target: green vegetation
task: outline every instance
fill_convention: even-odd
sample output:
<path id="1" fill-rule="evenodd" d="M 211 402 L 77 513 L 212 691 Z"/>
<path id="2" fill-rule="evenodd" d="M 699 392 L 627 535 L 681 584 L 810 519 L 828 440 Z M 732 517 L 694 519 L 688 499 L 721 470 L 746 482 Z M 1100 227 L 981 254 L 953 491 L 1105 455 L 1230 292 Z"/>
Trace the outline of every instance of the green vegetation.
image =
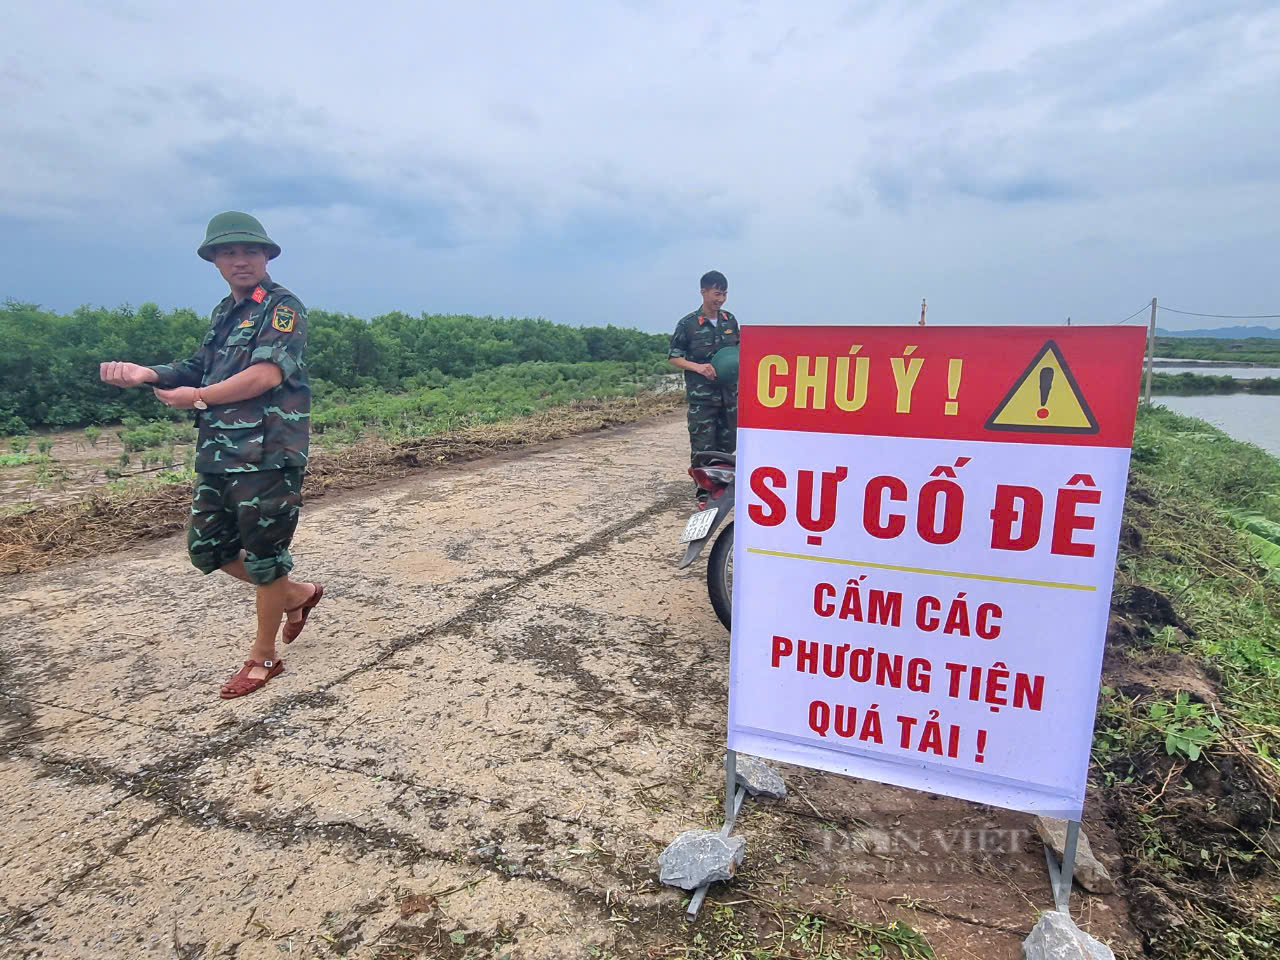
<path id="1" fill-rule="evenodd" d="M 634 394 L 642 388 L 652 388 L 668 367 L 662 360 L 632 363 L 602 361 L 573 363 L 529 362 L 509 365 L 460 378 L 435 377 L 435 382 L 398 395 L 379 390 L 338 391 L 317 400 L 312 417 L 313 436 L 327 446 L 351 442 L 365 432 L 391 439 L 427 435 L 464 426 L 497 422 L 589 397 L 600 399 Z"/>
<path id="2" fill-rule="evenodd" d="M 313 392 L 312 425 L 315 446 L 333 449 L 372 435 L 392 441 L 519 417 L 576 401 L 622 397 L 659 386 L 660 377 L 671 373 L 664 359 L 667 337 L 612 327 L 576 328 L 533 319 L 388 314 L 366 321 L 351 315 L 309 311 L 308 360 Z M 100 383 L 97 364 L 106 358 L 155 363 L 190 356 L 204 335 L 208 322 L 189 310 L 162 311 L 153 304 L 113 310 L 83 308 L 70 315 L 47 314 L 32 306 L 10 302 L 0 309 L 0 430 L 12 433 L 0 467 L 36 464 L 33 481 L 37 487 L 59 486 L 70 473 L 49 463 L 54 439 L 42 436 L 35 441 L 39 456 L 29 453 L 30 428 L 121 420 L 115 434 L 123 448 L 103 470 L 113 490 L 136 482 L 125 474 L 160 470 L 162 481 L 177 482 L 193 470 L 195 430 L 190 413 L 163 408 L 148 389 L 123 390 Z M 83 433 L 89 446 L 96 448 L 103 430 L 90 424 Z"/>
<path id="3" fill-rule="evenodd" d="M 60 489 L 70 476 L 70 472 L 50 459 L 46 458 L 37 459 L 37 466 L 32 480 L 36 486 L 42 488 L 54 487 Z"/>
<path id="4" fill-rule="evenodd" d="M 176 485 L 190 487 L 195 479 L 195 472 L 189 468 L 171 469 L 162 469 L 153 474 L 123 478 L 121 473 L 117 468 L 109 467 L 104 470 L 109 482 L 105 485 L 108 495 L 119 495 L 133 498 L 144 497 L 151 493 Z"/>
<path id="5" fill-rule="evenodd" d="M 927 939 L 918 931 L 903 921 L 866 922 L 853 918 L 840 919 L 801 911 L 784 902 L 769 900 L 743 891 L 735 902 L 749 902 L 768 919 L 765 931 L 749 912 L 737 912 L 731 904 L 717 904 L 709 899 L 696 927 L 682 922 L 681 933 L 688 938 L 687 945 L 671 948 L 661 954 L 706 960 L 806 960 L 872 960 L 897 956 L 903 960 L 931 960 L 935 955 Z M 601 960 L 617 960 L 617 954 L 591 948 L 590 955 Z"/>
<path id="6" fill-rule="evenodd" d="M 1227 515 L 1236 526 L 1244 532 L 1249 550 L 1264 564 L 1269 568 L 1269 578 L 1280 579 L 1280 524 L 1259 513 L 1248 510 L 1227 510 Z"/>
<path id="7" fill-rule="evenodd" d="M 1280 795 L 1280 569 L 1273 547 L 1280 536 L 1280 461 L 1201 422 L 1158 407 L 1143 408 L 1138 421 L 1109 643 L 1113 684 L 1102 688 L 1094 747 L 1094 777 L 1125 850 L 1127 879 L 1150 956 L 1185 959 L 1242 960 L 1280 955 L 1280 904 L 1270 896 L 1280 869 L 1271 811 Z"/>
<path id="8" fill-rule="evenodd" d="M 671 376 L 664 359 L 638 361 L 528 362 L 510 364 L 457 378 L 431 372 L 412 378 L 417 387 L 395 394 L 371 385 L 351 390 L 322 385 L 313 398 L 312 447 L 335 451 L 370 436 L 393 442 L 528 416 L 549 408 L 566 406 L 578 401 L 627 397 L 660 387 L 662 378 Z M 123 493 L 137 485 L 139 495 L 159 482 L 188 482 L 194 468 L 196 430 L 186 412 L 164 411 L 181 420 L 146 420 L 130 414 L 114 432 L 123 449 L 106 455 L 114 459 L 102 466 L 110 492 Z M 36 441 L 40 457 L 27 452 L 30 438 L 25 434 L 10 439 L 11 452 L 0 455 L 0 467 L 37 464 L 32 479 L 36 487 L 59 487 L 71 474 L 54 465 L 45 452 L 52 449 L 52 438 L 42 437 Z M 98 428 L 86 428 L 85 437 L 93 447 L 102 435 Z"/>
<path id="9" fill-rule="evenodd" d="M 1155 356 L 1161 357 L 1202 360 L 1221 360 L 1247 363 L 1280 364 L 1280 339 L 1273 338 L 1222 339 L 1210 338 L 1156 337 Z"/>
<path id="10" fill-rule="evenodd" d="M 116 431 L 125 450 L 129 452 L 140 452 L 154 447 L 171 446 L 176 443 L 193 443 L 196 438 L 196 429 L 190 422 L 178 423 L 167 421 L 144 422 L 139 418 L 125 418 L 124 429 Z"/>
<path id="11" fill-rule="evenodd" d="M 312 308 L 309 318 L 307 361 L 316 396 L 345 391 L 413 392 L 440 385 L 442 378 L 464 378 L 502 366 L 535 362 L 580 363 L 595 361 L 646 363 L 663 358 L 667 336 L 613 327 L 569 327 L 544 320 L 392 313 L 366 319 Z M 37 306 L 10 301 L 0 308 L 0 432 L 19 433 L 35 427 L 112 422 L 131 416 L 155 417 L 162 412 L 149 390 L 121 390 L 99 382 L 98 364 L 110 358 L 157 364 L 191 355 L 205 334 L 208 320 L 185 308 L 166 312 L 153 304 L 113 309 L 83 307 L 66 316 L 40 310 Z"/>
<path id="12" fill-rule="evenodd" d="M 1242 392 L 1260 394 L 1280 394 L 1280 377 L 1246 378 L 1236 378 L 1224 375 L 1214 375 L 1185 372 L 1175 374 L 1162 373 L 1156 370 L 1152 379 L 1152 394 L 1220 394 Z"/>

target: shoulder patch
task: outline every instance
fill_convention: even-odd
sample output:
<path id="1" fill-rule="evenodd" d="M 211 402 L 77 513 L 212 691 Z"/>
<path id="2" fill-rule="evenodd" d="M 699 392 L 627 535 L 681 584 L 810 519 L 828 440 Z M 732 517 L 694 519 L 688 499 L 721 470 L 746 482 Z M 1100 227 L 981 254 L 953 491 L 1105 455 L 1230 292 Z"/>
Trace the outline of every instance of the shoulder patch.
<path id="1" fill-rule="evenodd" d="M 287 333 L 292 332 L 296 318 L 296 311 L 290 306 L 283 304 L 279 304 L 274 309 L 271 322 L 272 328 L 280 332 Z"/>

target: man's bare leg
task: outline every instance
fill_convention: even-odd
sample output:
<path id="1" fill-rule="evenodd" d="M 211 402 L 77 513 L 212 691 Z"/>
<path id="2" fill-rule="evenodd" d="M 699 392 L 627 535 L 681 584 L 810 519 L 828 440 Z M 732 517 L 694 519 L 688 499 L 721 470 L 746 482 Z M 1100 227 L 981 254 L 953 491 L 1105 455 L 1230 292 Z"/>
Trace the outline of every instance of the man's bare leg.
<path id="1" fill-rule="evenodd" d="M 276 660 L 276 639 L 284 612 L 290 585 L 284 577 L 269 584 L 257 586 L 257 633 L 249 654 L 249 658 L 260 663 Z M 268 668 L 258 666 L 249 670 L 249 678 L 262 679 L 268 676 Z"/>
<path id="2" fill-rule="evenodd" d="M 287 582 L 289 586 L 285 604 L 285 608 L 288 612 L 288 619 L 292 622 L 297 622 L 301 620 L 302 614 L 298 608 L 312 597 L 314 590 L 315 584 L 306 582 L 293 581 L 286 576 L 279 579 Z M 241 551 L 238 557 L 221 567 L 222 571 L 246 583 L 253 584 L 247 573 L 244 564 L 244 551 Z"/>
<path id="3" fill-rule="evenodd" d="M 292 581 L 287 575 L 267 585 L 257 585 L 249 578 L 243 562 L 244 550 L 239 556 L 221 567 L 222 571 L 246 583 L 253 584 L 256 590 L 257 633 L 248 658 L 260 662 L 276 660 L 276 638 L 286 611 L 300 606 L 310 598 L 314 591 L 314 583 Z M 261 667 L 253 667 L 248 674 L 252 679 L 262 679 L 268 675 L 268 669 Z M 290 620 L 301 620 L 301 611 L 294 610 L 288 615 Z"/>

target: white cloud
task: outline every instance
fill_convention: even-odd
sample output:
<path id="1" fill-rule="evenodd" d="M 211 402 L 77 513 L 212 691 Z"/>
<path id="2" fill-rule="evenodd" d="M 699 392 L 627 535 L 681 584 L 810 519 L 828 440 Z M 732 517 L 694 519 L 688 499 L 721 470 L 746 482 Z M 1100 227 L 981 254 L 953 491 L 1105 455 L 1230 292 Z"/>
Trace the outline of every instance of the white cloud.
<path id="1" fill-rule="evenodd" d="M 174 274 L 123 271 L 81 253 L 131 230 L 131 247 L 167 264 L 176 237 L 187 255 L 209 213 L 249 205 L 287 247 L 288 282 L 313 303 L 368 314 L 394 307 L 505 312 L 666 327 L 691 299 L 697 275 L 712 264 L 730 274 L 733 304 L 745 320 L 898 320 L 925 296 L 957 322 L 1026 321 L 1029 300 L 1051 317 L 1103 318 L 1161 290 L 1220 312 L 1274 312 L 1280 291 L 1270 266 L 1278 230 L 1259 215 L 1279 199 L 1280 12 L 1266 2 L 972 3 L 616 3 L 544 5 L 381 3 L 362 9 L 291 2 L 200 5 L 102 1 L 19 6 L 0 46 L 0 218 L 28 250 L 0 268 L 0 293 L 66 308 L 81 300 L 197 302 L 198 261 Z"/>

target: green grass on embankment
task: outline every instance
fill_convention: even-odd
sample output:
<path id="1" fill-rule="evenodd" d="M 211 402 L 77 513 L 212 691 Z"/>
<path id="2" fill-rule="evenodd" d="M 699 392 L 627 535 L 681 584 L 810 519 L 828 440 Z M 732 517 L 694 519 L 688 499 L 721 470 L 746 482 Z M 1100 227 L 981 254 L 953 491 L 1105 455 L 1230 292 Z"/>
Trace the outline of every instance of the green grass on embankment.
<path id="1" fill-rule="evenodd" d="M 1092 784 L 1124 849 L 1123 876 L 1134 922 L 1145 936 L 1149 955 L 1172 959 L 1280 957 L 1280 828 L 1274 821 L 1280 781 L 1280 614 L 1280 461 L 1198 420 L 1157 407 L 1143 407 L 1137 426 L 1093 757 Z"/>

